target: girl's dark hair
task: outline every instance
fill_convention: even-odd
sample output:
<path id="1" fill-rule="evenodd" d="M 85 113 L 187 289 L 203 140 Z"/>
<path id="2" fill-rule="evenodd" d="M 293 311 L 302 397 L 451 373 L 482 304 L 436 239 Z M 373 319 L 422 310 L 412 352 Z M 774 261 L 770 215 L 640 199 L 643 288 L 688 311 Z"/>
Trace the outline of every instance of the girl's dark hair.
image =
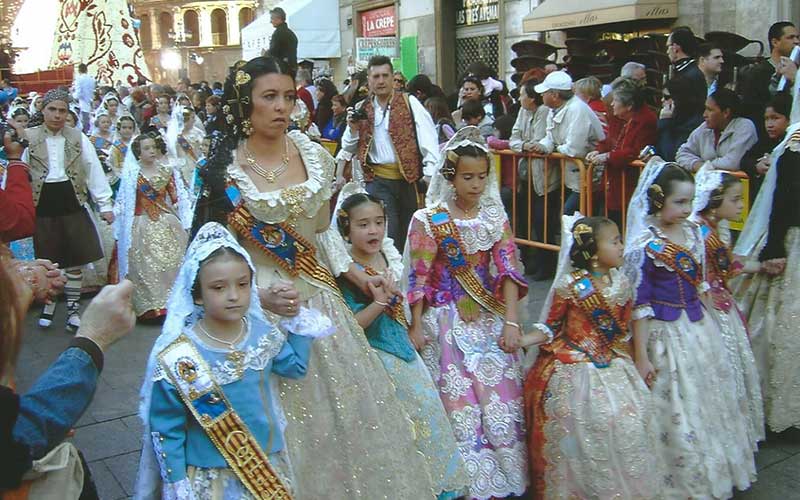
<path id="1" fill-rule="evenodd" d="M 647 193 L 648 199 L 648 215 L 653 215 L 659 212 L 663 208 L 666 198 L 670 196 L 674 191 L 675 184 L 679 182 L 689 182 L 694 183 L 694 177 L 686 170 L 674 163 L 666 164 L 653 183 L 648 189 Z"/>
<path id="2" fill-rule="evenodd" d="M 192 298 L 196 300 L 202 298 L 202 293 L 200 283 L 200 270 L 205 265 L 218 258 L 225 257 L 236 257 L 246 262 L 243 256 L 231 248 L 223 246 L 217 249 L 210 254 L 201 262 L 194 282 L 191 289 Z M 252 269 L 250 269 L 248 264 L 250 272 L 252 281 Z"/>
<path id="3" fill-rule="evenodd" d="M 339 103 L 343 108 L 347 108 L 347 101 L 345 97 L 344 96 L 340 94 L 335 94 L 331 99 L 332 102 L 335 101 Z"/>
<path id="4" fill-rule="evenodd" d="M 383 201 L 367 193 L 356 193 L 345 199 L 336 215 L 337 219 L 338 230 L 342 237 L 346 239 L 349 238 L 350 230 L 350 216 L 352 209 L 369 202 L 375 203 L 380 206 L 382 210 L 385 210 Z"/>
<path id="5" fill-rule="evenodd" d="M 217 114 L 211 128 L 216 131 L 210 135 L 209 160 L 205 167 L 200 169 L 199 174 L 206 188 L 197 201 L 192 233 L 193 236 L 204 223 L 214 221 L 226 224 L 227 214 L 233 209 L 225 193 L 225 178 L 227 166 L 233 161 L 233 153 L 244 136 L 241 129 L 241 123 L 250 116 L 252 109 L 252 92 L 254 81 L 262 75 L 271 74 L 285 75 L 294 80 L 294 71 L 282 60 L 267 56 L 260 56 L 246 62 L 240 61 L 230 68 L 229 74 L 225 81 L 222 102 L 226 103 Z M 247 82 L 236 86 L 237 76 L 240 71 L 244 73 Z M 241 102 L 241 109 L 237 102 Z"/>
<path id="6" fill-rule="evenodd" d="M 162 154 L 166 154 L 167 150 L 166 144 L 161 134 L 152 127 L 148 127 L 133 139 L 130 146 L 134 156 L 137 161 L 140 159 L 141 153 L 141 143 L 148 138 L 154 140 L 156 146 Z"/>
<path id="7" fill-rule="evenodd" d="M 782 115 L 789 119 L 790 117 L 792 105 L 792 95 L 788 92 L 779 92 L 767 103 L 766 107 L 771 107 L 775 113 Z"/>
<path id="8" fill-rule="evenodd" d="M 489 157 L 488 153 L 474 145 L 465 145 L 452 150 L 459 158 L 465 156 L 475 158 L 485 158 L 487 161 L 487 173 L 489 168 Z M 457 171 L 457 164 L 452 161 L 447 154 L 447 152 L 442 152 L 445 156 L 445 160 L 441 169 L 442 174 L 445 179 L 449 181 L 453 180 Z"/>
<path id="9" fill-rule="evenodd" d="M 574 267 L 587 270 L 590 270 L 591 258 L 598 252 L 597 235 L 601 228 L 608 226 L 614 226 L 617 224 L 605 217 L 585 217 L 576 221 L 572 229 L 573 235 L 573 241 L 570 251 L 570 258 Z"/>
<path id="10" fill-rule="evenodd" d="M 17 107 L 12 113 L 10 117 L 12 119 L 22 114 L 27 115 L 30 119 L 30 114 L 28 110 L 22 107 Z"/>
<path id="11" fill-rule="evenodd" d="M 723 87 L 716 90 L 709 98 L 715 102 L 721 111 L 730 110 L 732 118 L 740 115 L 739 114 L 741 109 L 741 101 L 737 95 L 732 91 Z"/>
<path id="12" fill-rule="evenodd" d="M 469 75 L 462 79 L 461 84 L 459 88 L 463 88 L 465 83 L 473 83 L 478 88 L 479 92 L 479 99 L 483 99 L 484 88 L 481 80 L 477 76 Z"/>
<path id="13" fill-rule="evenodd" d="M 77 127 L 77 125 L 80 121 L 77 114 L 73 111 L 72 110 L 68 110 L 69 115 L 71 116 L 75 123 Z M 32 123 L 34 122 L 33 117 L 31 117 L 31 121 L 29 123 L 28 128 L 33 127 Z"/>
<path id="14" fill-rule="evenodd" d="M 462 112 L 461 116 L 463 120 L 475 118 L 481 118 L 485 117 L 486 113 L 482 103 L 480 101 L 470 100 L 463 103 L 461 108 Z"/>
<path id="15" fill-rule="evenodd" d="M 441 97 L 430 97 L 425 100 L 424 105 L 426 109 L 430 113 L 434 123 L 436 123 L 442 119 L 450 119 L 452 115 L 445 99 Z"/>
<path id="16" fill-rule="evenodd" d="M 717 209 L 721 206 L 725 193 L 729 188 L 740 183 L 739 179 L 735 176 L 727 173 L 722 173 L 720 186 L 710 194 L 708 202 L 706 206 L 702 208 L 701 212 L 704 212 L 708 210 Z"/>
<path id="17" fill-rule="evenodd" d="M 118 127 L 120 123 L 124 121 L 128 121 L 135 126 L 136 125 L 135 121 L 131 116 L 127 115 L 121 115 L 117 120 L 117 125 Z"/>

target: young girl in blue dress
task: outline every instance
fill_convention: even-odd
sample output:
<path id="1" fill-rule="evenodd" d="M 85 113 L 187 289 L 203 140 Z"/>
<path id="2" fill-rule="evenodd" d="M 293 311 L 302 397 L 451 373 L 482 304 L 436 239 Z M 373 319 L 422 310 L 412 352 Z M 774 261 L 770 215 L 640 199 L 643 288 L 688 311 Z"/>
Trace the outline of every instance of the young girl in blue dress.
<path id="1" fill-rule="evenodd" d="M 185 498 L 214 500 L 264 498 L 288 499 L 294 481 L 286 458 L 283 431 L 286 423 L 271 374 L 292 378 L 304 377 L 307 367 L 312 338 L 327 335 L 331 329 L 330 319 L 313 310 L 302 307 L 299 316 L 281 323 L 281 331 L 267 321 L 260 307 L 254 278 L 255 269 L 247 253 L 224 227 L 211 222 L 201 228 L 189 248 L 170 297 L 167 319 L 151 353 L 141 395 L 140 415 L 145 427 L 142 456 L 136 498 Z"/>
<path id="2" fill-rule="evenodd" d="M 655 432 L 661 442 L 657 449 L 666 466 L 666 473 L 658 487 L 670 498 L 729 498 L 732 488 L 746 489 L 755 478 L 756 471 L 746 418 L 739 409 L 732 368 L 723 339 L 713 322 L 708 318 L 699 297 L 710 289 L 704 278 L 705 246 L 698 226 L 689 220 L 695 189 L 693 177 L 677 165 L 655 157 L 646 165 L 629 206 L 625 248 L 625 268 L 635 291 L 632 319 L 634 358 L 637 369 L 653 393 Z"/>

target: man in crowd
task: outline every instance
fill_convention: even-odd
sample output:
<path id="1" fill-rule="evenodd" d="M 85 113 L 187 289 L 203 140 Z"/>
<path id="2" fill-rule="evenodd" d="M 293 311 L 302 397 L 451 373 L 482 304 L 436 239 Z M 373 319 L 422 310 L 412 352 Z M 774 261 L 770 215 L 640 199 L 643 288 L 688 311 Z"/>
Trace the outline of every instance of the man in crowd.
<path id="1" fill-rule="evenodd" d="M 384 56 L 374 56 L 368 63 L 368 77 L 369 95 L 358 108 L 359 116 L 351 109 L 348 114 L 348 124 L 342 139 L 342 151 L 339 158 L 347 161 L 355 155 L 359 161 L 365 177 L 367 192 L 384 201 L 389 235 L 401 253 L 404 248 L 407 230 L 414 212 L 424 204 L 424 187 L 420 182 L 425 177 L 429 178 L 434 172 L 439 160 L 439 150 L 436 130 L 430 115 L 415 97 L 393 90 L 393 67 L 390 59 Z"/>
<path id="2" fill-rule="evenodd" d="M 642 86 L 646 85 L 647 75 L 645 65 L 634 61 L 631 61 L 622 66 L 620 76 L 634 81 Z"/>
<path id="3" fill-rule="evenodd" d="M 57 263 L 66 271 L 67 329 L 74 332 L 80 325 L 79 313 L 82 275 L 81 267 L 104 257 L 97 231 L 87 208 L 88 196 L 92 197 L 103 220 L 110 225 L 114 219 L 111 200 L 112 192 L 91 141 L 80 131 L 64 125 L 71 96 L 66 90 L 54 89 L 45 93 L 43 110 L 44 124 L 25 130 L 30 144 L 22 160 L 29 164 L 34 202 L 36 206 L 36 228 L 34 236 L 35 256 Z M 55 303 L 46 305 L 39 322 L 40 326 L 47 327 L 51 324 L 55 308 Z"/>
<path id="4" fill-rule="evenodd" d="M 311 76 L 309 71 L 305 69 L 298 69 L 295 81 L 297 89 L 297 97 L 302 100 L 308 110 L 310 122 L 314 120 L 315 110 L 315 103 L 313 94 L 309 88 L 311 81 Z"/>
<path id="5" fill-rule="evenodd" d="M 270 11 L 271 23 L 275 29 L 270 40 L 269 55 L 285 61 L 291 68 L 296 68 L 297 64 L 297 50 L 298 40 L 294 32 L 290 30 L 286 21 L 286 13 L 281 7 L 276 7 Z"/>
<path id="6" fill-rule="evenodd" d="M 667 42 L 667 54 L 674 69 L 673 78 L 686 80 L 693 96 L 692 102 L 698 107 L 693 111 L 699 114 L 703 114 L 705 99 L 709 93 L 705 77 L 698 67 L 694 58 L 697 51 L 698 44 L 694 34 L 688 27 L 677 27 L 669 36 Z M 676 102 L 676 106 L 680 107 L 680 104 Z"/>
<path id="7" fill-rule="evenodd" d="M 718 89 L 718 80 L 723 68 L 724 60 L 722 50 L 717 46 L 711 43 L 700 44 L 698 55 L 698 67 L 705 78 L 707 86 L 707 96 L 711 95 Z"/>
<path id="8" fill-rule="evenodd" d="M 93 103 L 96 84 L 95 79 L 87 73 L 87 65 L 81 62 L 78 66 L 78 75 L 74 82 L 73 96 L 78 102 L 80 111 L 80 115 L 83 132 L 88 134 L 91 126 L 91 114 L 93 107 Z"/>

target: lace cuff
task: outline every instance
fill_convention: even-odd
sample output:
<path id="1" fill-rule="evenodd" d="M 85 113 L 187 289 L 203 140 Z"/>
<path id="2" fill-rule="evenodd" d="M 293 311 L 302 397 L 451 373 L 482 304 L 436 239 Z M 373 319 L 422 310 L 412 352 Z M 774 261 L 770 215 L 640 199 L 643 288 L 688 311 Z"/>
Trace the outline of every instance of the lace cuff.
<path id="1" fill-rule="evenodd" d="M 329 317 L 314 309 L 304 307 L 300 307 L 298 315 L 294 317 L 282 319 L 279 324 L 281 328 L 296 335 L 314 338 L 320 338 L 328 336 L 335 332 L 335 328 Z"/>
<path id="2" fill-rule="evenodd" d="M 634 308 L 631 319 L 635 321 L 636 320 L 647 319 L 652 318 L 656 315 L 653 309 L 649 304 L 644 304 Z"/>
<path id="3" fill-rule="evenodd" d="M 351 161 L 354 156 L 354 153 L 350 152 L 343 148 L 342 148 L 336 156 L 335 159 L 337 162 L 340 161 Z"/>
<path id="4" fill-rule="evenodd" d="M 342 238 L 334 228 L 332 224 L 328 229 L 321 233 L 317 233 L 317 241 L 320 252 L 325 257 L 325 261 L 333 275 L 336 277 L 348 271 L 353 261 L 345 246 Z"/>
<path id="5" fill-rule="evenodd" d="M 191 484 L 188 478 L 185 478 L 181 480 L 173 483 L 164 483 L 162 489 L 162 495 L 164 500 L 196 500 L 196 497 L 192 489 Z"/>
<path id="6" fill-rule="evenodd" d="M 531 326 L 538 330 L 546 335 L 548 339 L 547 341 L 541 344 L 542 345 L 548 344 L 553 342 L 555 335 L 553 331 L 547 324 L 541 323 L 536 323 Z"/>

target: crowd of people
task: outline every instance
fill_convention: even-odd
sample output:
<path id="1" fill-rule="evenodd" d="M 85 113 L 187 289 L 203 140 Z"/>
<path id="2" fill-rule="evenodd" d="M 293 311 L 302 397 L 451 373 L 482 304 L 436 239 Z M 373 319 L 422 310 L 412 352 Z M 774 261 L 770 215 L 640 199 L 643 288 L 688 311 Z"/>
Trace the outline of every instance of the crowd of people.
<path id="1" fill-rule="evenodd" d="M 740 72 L 740 86 L 718 85 L 723 51 L 712 44 L 700 46 L 689 28 L 673 29 L 666 46 L 675 70 L 655 111 L 645 99 L 646 66 L 631 61 L 609 86 L 592 77 L 577 80 L 556 66 L 528 71 L 511 92 L 484 63 L 472 64 L 451 97 L 422 74 L 408 80 L 380 55 L 338 86 L 288 57 L 267 55 L 234 64 L 225 82 L 99 88 L 81 64 L 72 88 L 57 88 L 40 95 L 8 96 L 0 175 L 0 356 L 1 444 L 14 452 L 0 459 L 0 491 L 17 488 L 28 470 L 61 458 L 73 468 L 69 491 L 96 496 L 81 456 L 63 439 L 90 402 L 107 347 L 141 321 L 163 325 L 146 365 L 139 412 L 144 428 L 136 498 L 456 499 L 461 498 L 728 498 L 756 481 L 755 455 L 768 427 L 776 432 L 800 425 L 800 348 L 794 319 L 800 306 L 800 213 L 792 200 L 800 179 L 795 173 L 800 147 L 795 63 L 787 57 L 800 42 L 795 25 L 784 21 L 770 27 L 770 58 Z M 40 302 L 39 328 L 52 328 L 60 294 L 66 304 L 65 325 L 75 340 L 27 394 L 10 389 L 27 308 Z M 525 332 L 520 302 L 529 291 L 525 275 L 554 280 L 537 323 Z M 514 237 L 520 230 L 560 244 L 560 253 L 541 251 L 521 256 Z M 581 192 L 600 191 L 607 216 L 577 213 Z M 737 170 L 748 173 L 752 207 L 742 232 L 732 234 L 729 223 L 740 218 L 746 197 Z M 531 217 L 531 228 L 511 224 L 509 196 Z M 511 149 L 523 158 L 512 165 L 495 163 L 492 149 Z M 576 160 L 595 166 L 594 186 L 584 186 Z M 81 315 L 82 292 L 103 288 Z M 569 157 L 563 172 L 547 157 L 554 152 Z M 640 173 L 629 166 L 649 149 Z M 335 157 L 321 142 L 336 142 Z M 525 352 L 536 360 L 524 370 Z"/>

